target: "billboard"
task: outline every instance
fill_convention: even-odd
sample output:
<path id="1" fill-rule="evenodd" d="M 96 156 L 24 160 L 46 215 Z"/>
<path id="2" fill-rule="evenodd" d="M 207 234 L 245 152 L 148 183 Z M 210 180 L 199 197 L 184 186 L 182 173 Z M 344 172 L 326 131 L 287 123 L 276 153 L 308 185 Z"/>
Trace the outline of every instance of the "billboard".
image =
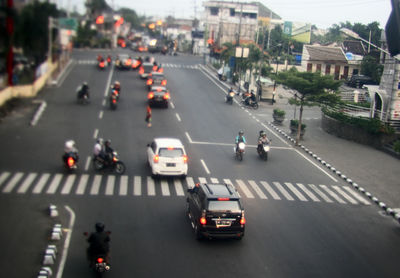
<path id="1" fill-rule="evenodd" d="M 304 43 L 310 43 L 311 39 L 311 23 L 295 22 L 286 21 L 285 20 L 284 25 L 283 33 L 290 36 L 292 40 L 298 41 Z"/>

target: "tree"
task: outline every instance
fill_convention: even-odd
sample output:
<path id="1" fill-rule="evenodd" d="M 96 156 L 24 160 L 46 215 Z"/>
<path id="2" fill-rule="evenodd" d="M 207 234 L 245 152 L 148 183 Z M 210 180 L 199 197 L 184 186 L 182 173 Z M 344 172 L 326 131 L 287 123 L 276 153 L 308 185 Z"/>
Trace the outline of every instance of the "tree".
<path id="1" fill-rule="evenodd" d="M 380 83 L 380 81 L 383 71 L 383 65 L 379 64 L 375 57 L 369 56 L 368 55 L 364 57 L 361 63 L 361 73 L 364 75 L 371 77 L 374 82 L 378 84 Z"/>
<path id="2" fill-rule="evenodd" d="M 312 72 L 300 72 L 294 67 L 288 71 L 280 72 L 275 78 L 276 82 L 287 86 L 292 89 L 297 91 L 297 97 L 290 100 L 290 103 L 300 106 L 300 109 L 298 131 L 296 138 L 296 146 L 300 139 L 300 135 L 302 123 L 302 114 L 304 105 L 310 106 L 311 105 L 327 105 L 331 106 L 340 102 L 340 98 L 338 94 L 338 91 L 341 81 L 335 81 L 331 75 L 322 75 L 318 72 L 310 73 Z"/>
<path id="3" fill-rule="evenodd" d="M 122 8 L 118 11 L 124 19 L 124 21 L 131 23 L 131 27 L 135 29 L 141 28 L 140 27 L 140 22 L 139 18 L 134 10 L 127 8 Z"/>

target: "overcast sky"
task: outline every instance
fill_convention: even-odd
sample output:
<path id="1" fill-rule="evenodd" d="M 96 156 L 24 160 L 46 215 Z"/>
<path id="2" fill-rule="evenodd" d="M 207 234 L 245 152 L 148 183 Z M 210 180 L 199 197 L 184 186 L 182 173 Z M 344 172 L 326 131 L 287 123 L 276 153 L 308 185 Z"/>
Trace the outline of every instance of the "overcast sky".
<path id="1" fill-rule="evenodd" d="M 367 24 L 376 21 L 380 23 L 380 27 L 384 28 L 391 11 L 391 0 L 261 0 L 260 2 L 287 21 L 293 21 L 308 22 L 316 25 L 320 28 L 327 28 L 332 26 L 332 24 L 349 21 L 353 24 L 358 23 Z M 134 9 L 140 15 L 154 15 L 162 17 L 170 15 L 180 18 L 193 18 L 196 9 L 198 18 L 203 10 L 202 0 L 105 0 L 108 4 L 116 9 L 123 7 Z M 55 0 L 64 7 L 68 5 L 72 10 L 75 5 L 80 12 L 84 10 L 84 0 Z M 239 1 L 229 1 L 232 2 L 241 2 Z M 250 0 L 248 2 L 254 1 Z"/>

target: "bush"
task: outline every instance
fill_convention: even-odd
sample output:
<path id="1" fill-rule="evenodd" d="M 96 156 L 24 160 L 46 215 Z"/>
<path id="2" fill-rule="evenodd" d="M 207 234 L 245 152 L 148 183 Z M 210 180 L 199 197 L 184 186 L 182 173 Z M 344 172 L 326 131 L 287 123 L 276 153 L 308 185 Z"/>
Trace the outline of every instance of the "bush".
<path id="1" fill-rule="evenodd" d="M 278 109 L 274 109 L 273 112 L 274 115 L 283 117 L 284 115 L 285 117 L 286 112 L 284 110 Z"/>
<path id="2" fill-rule="evenodd" d="M 400 140 L 398 140 L 394 143 L 393 148 L 393 150 L 398 153 L 400 153 Z"/>
<path id="3" fill-rule="evenodd" d="M 299 121 L 295 119 L 291 119 L 293 120 L 290 120 L 290 126 L 298 128 L 299 122 Z M 306 124 L 302 123 L 301 125 L 301 129 L 304 130 L 306 128 Z"/>

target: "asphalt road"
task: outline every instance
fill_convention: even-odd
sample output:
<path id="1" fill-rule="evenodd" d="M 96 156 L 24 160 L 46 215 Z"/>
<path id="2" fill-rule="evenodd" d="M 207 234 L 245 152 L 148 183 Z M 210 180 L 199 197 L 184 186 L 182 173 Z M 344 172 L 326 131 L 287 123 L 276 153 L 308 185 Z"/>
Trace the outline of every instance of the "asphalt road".
<path id="1" fill-rule="evenodd" d="M 67 228 L 71 216 L 65 210 L 65 206 L 70 207 L 76 216 L 74 226 L 67 232 L 72 235 L 61 277 L 86 277 L 90 275 L 85 256 L 86 245 L 82 233 L 91 230 L 95 221 L 102 220 L 112 232 L 112 270 L 108 273 L 108 277 L 248 277 L 398 277 L 397 264 L 400 253 L 399 227 L 388 217 L 384 217 L 370 201 L 311 161 L 268 127 L 255 111 L 244 109 L 236 103 L 232 106 L 224 103 L 225 90 L 203 66 L 201 58 L 188 56 L 155 56 L 164 66 L 172 99 L 170 109 L 153 108 L 153 127 L 147 128 L 145 121 L 147 91 L 144 82 L 133 71 L 118 71 L 112 67 L 100 72 L 93 62 L 98 52 L 92 51 L 74 52 L 74 60 L 60 86 L 45 88 L 37 98 L 47 101 L 47 108 L 35 127 L 27 125 L 36 110 L 34 106 L 26 106 L 0 123 L 1 144 L 0 179 L 0 222 L 9 224 L 0 231 L 0 240 L 6 260 L 0 260 L 0 266 L 8 277 L 33 277 L 40 268 L 41 256 L 48 241 L 46 237 L 53 222 L 59 221 Z M 185 213 L 185 189 L 198 182 L 231 182 L 239 189 L 246 211 L 246 235 L 242 241 L 196 241 Z M 189 171 L 187 179 L 163 179 L 154 181 L 146 164 L 146 145 L 156 136 L 179 137 L 185 145 L 189 156 Z M 127 167 L 126 173 L 121 177 L 93 172 L 89 162 L 96 137 L 109 138 Z M 73 138 L 80 152 L 79 170 L 70 176 L 63 170 L 61 160 L 64 140 Z M 273 142 L 268 162 L 261 161 L 256 155 L 255 146 L 258 132 L 266 128 Z M 110 83 L 116 80 L 120 81 L 123 90 L 116 112 L 109 109 L 106 101 Z M 248 144 L 244 160 L 240 162 L 234 159 L 233 144 L 236 134 L 241 129 L 245 131 Z M 91 103 L 85 107 L 76 103 L 75 90 L 85 79 L 90 85 Z M 51 203 L 57 205 L 60 211 L 60 219 L 49 219 L 45 209 Z"/>

